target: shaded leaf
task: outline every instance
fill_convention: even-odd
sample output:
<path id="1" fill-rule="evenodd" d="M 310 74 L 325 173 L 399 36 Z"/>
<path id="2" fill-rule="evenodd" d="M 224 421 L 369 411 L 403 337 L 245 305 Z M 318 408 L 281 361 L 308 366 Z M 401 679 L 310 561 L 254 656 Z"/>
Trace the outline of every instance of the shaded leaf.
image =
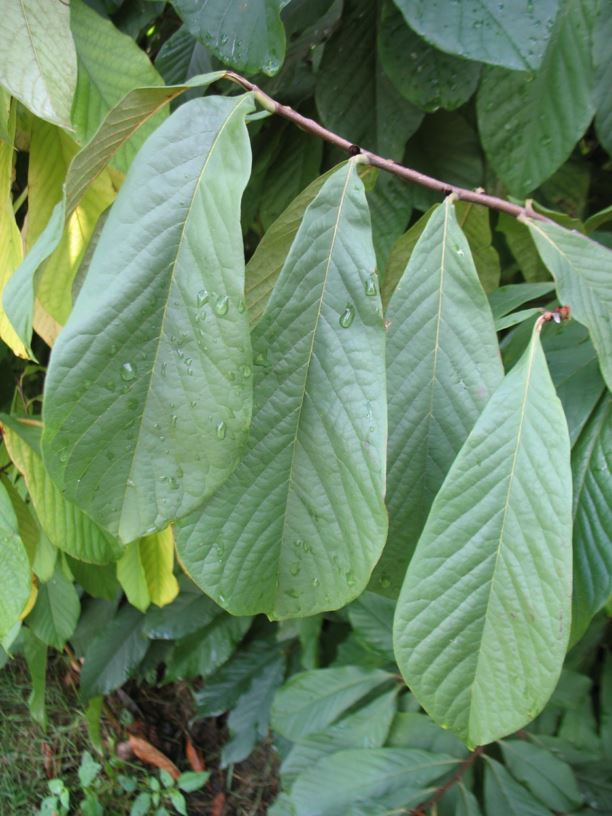
<path id="1" fill-rule="evenodd" d="M 23 632 L 24 643 L 23 647 L 24 655 L 29 671 L 32 688 L 28 700 L 28 706 L 31 717 L 45 730 L 47 725 L 47 718 L 45 700 L 47 657 L 48 648 L 27 626 Z"/>
<path id="2" fill-rule="evenodd" d="M 0 637 L 4 637 L 17 622 L 29 599 L 32 587 L 30 565 L 27 552 L 20 537 L 17 517 L 6 488 L 0 482 L 0 585 L 2 589 L 0 596 Z"/>
<path id="3" fill-rule="evenodd" d="M 520 306 L 531 301 L 542 297 L 548 294 L 554 290 L 554 283 L 522 283 L 503 286 L 496 289 L 489 296 L 489 301 L 493 315 L 495 319 L 505 316 L 516 309 Z"/>
<path id="4" fill-rule="evenodd" d="M 527 787 L 535 797 L 553 811 L 570 811 L 582 805 L 582 799 L 571 767 L 547 751 L 529 742 L 522 740 L 509 740 L 500 742 L 504 760 L 515 779 Z"/>
<path id="5" fill-rule="evenodd" d="M 66 579 L 58 564 L 51 579 L 47 582 L 40 585 L 35 606 L 27 619 L 28 626 L 38 639 L 44 643 L 57 649 L 61 650 L 76 628 L 80 612 L 80 605 L 79 598 L 73 584 Z"/>
<path id="6" fill-rule="evenodd" d="M 514 816 L 551 816 L 551 812 L 536 799 L 521 785 L 513 779 L 502 764 L 486 756 L 486 761 L 484 781 L 484 798 L 487 814 L 505 813 Z"/>

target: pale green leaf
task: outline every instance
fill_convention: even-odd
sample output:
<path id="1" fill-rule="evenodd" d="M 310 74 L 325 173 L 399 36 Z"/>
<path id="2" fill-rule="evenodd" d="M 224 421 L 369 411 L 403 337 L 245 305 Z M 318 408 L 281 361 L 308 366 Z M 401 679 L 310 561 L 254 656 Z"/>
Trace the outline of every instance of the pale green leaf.
<path id="1" fill-rule="evenodd" d="M 80 604 L 78 595 L 73 585 L 64 575 L 58 564 L 53 575 L 49 581 L 40 585 L 35 606 L 27 619 L 27 624 L 34 634 L 44 643 L 57 649 L 61 650 L 76 628 L 80 612 Z"/>
<path id="2" fill-rule="evenodd" d="M 4 141 L 7 145 L 12 145 L 13 141 L 13 136 L 11 133 L 10 117 L 11 107 L 11 95 L 5 88 L 0 85 L 0 140 Z"/>
<path id="3" fill-rule="evenodd" d="M 123 551 L 121 545 L 99 527 L 75 505 L 67 501 L 51 479 L 43 463 L 40 452 L 40 428 L 24 424 L 13 418 L 1 415 L 5 443 L 13 461 L 24 477 L 31 500 L 42 528 L 54 546 L 80 560 L 96 564 L 104 564 L 116 560 Z M 34 562 L 34 571 L 38 571 Z"/>
<path id="4" fill-rule="evenodd" d="M 330 176 L 306 212 L 263 317 L 253 333 L 255 371 L 253 423 L 245 456 L 224 486 L 202 509 L 177 523 L 176 536 L 180 559 L 192 579 L 231 614 L 251 614 L 264 611 L 273 618 L 302 617 L 349 602 L 363 590 L 385 541 L 387 520 L 383 502 L 386 437 L 386 408 L 384 374 L 384 332 L 380 300 L 374 276 L 375 265 L 365 193 L 353 160 Z"/>
<path id="5" fill-rule="evenodd" d="M 437 755 L 413 749 L 389 748 L 347 749 L 325 757 L 298 777 L 291 790 L 291 799 L 296 809 L 297 816 L 339 816 L 346 813 L 351 805 L 373 801 L 380 805 L 394 806 L 409 809 L 428 797 L 428 785 L 453 770 L 457 761 L 442 754 Z"/>
<path id="6" fill-rule="evenodd" d="M 392 675 L 379 669 L 368 669 L 357 666 L 347 666 L 338 668 L 329 668 L 296 674 L 277 692 L 272 709 L 272 724 L 274 729 L 284 737 L 293 741 L 300 741 L 305 737 L 321 731 L 335 721 L 354 704 L 378 687 L 392 679 Z"/>
<path id="7" fill-rule="evenodd" d="M 236 97 L 207 97 L 184 104 L 150 137 L 134 163 L 105 224 L 76 305 L 54 349 L 46 381 L 44 449 L 47 466 L 61 490 L 125 543 L 154 531 L 194 509 L 224 481 L 235 466 L 244 445 L 251 409 L 251 359 L 247 317 L 243 303 L 244 263 L 239 218 L 239 201 L 250 171 L 250 152 L 244 118 L 252 104 L 250 94 Z"/>
<path id="8" fill-rule="evenodd" d="M 179 587 L 173 572 L 174 558 L 174 543 L 171 529 L 167 529 L 137 540 L 128 544 L 124 553 L 117 563 L 117 577 L 131 604 L 143 612 L 152 603 L 161 608 L 172 602 L 178 593 Z"/>
<path id="9" fill-rule="evenodd" d="M 452 463 L 489 398 L 504 376 L 492 317 L 486 296 L 479 281 L 466 238 L 459 226 L 452 202 L 447 199 L 430 217 L 387 308 L 387 377 L 389 396 L 388 475 L 386 501 L 389 514 L 389 533 L 384 553 L 375 570 L 371 589 L 396 596 L 401 586 L 404 573 L 421 533 L 432 503 Z"/>
<path id="10" fill-rule="evenodd" d="M 69 5 L 55 0 L 10 0 L 3 4 L 0 20 L 0 40 L 3 44 L 0 54 L 0 82 L 31 111 L 41 118 L 64 127 L 70 127 L 70 112 L 75 90 L 77 70 L 75 47 L 70 31 L 69 20 L 70 14 Z"/>
<path id="11" fill-rule="evenodd" d="M 564 0 L 539 69 L 534 73 L 496 68 L 485 68 L 477 97 L 479 128 L 484 148 L 496 172 L 514 195 L 523 196 L 536 188 L 565 162 L 592 119 L 594 111 L 593 96 L 594 75 L 591 56 L 591 37 L 596 16 L 597 0 Z"/>
<path id="12" fill-rule="evenodd" d="M 388 0 L 383 7 L 378 40 L 378 50 L 383 67 L 395 87 L 404 98 L 419 108 L 431 112 L 441 107 L 451 110 L 459 107 L 469 100 L 476 89 L 480 74 L 480 64 L 451 56 L 430 45 L 407 26 L 404 18 L 396 6 Z"/>
<path id="13" fill-rule="evenodd" d="M 17 517 L 8 493 L 4 485 L 0 482 L 0 585 L 2 589 L 0 593 L 0 637 L 5 636 L 18 620 L 28 601 L 32 587 L 31 580 L 30 565 L 27 553 L 20 537 Z"/>
<path id="14" fill-rule="evenodd" d="M 131 37 L 119 31 L 112 22 L 101 17 L 82 0 L 70 0 L 70 22 L 78 57 L 78 77 L 71 119 L 80 142 L 89 142 L 109 110 L 114 107 L 132 90 L 140 87 L 162 85 L 163 81 L 146 54 Z M 157 128 L 168 114 L 165 107 L 136 133 L 115 157 L 115 163 L 120 170 L 126 171 L 135 155 L 151 132 Z"/>
<path id="15" fill-rule="evenodd" d="M 555 279 L 560 304 L 570 306 L 571 316 L 587 327 L 599 358 L 601 370 L 608 387 L 612 389 L 612 251 L 575 231 L 570 231 L 554 224 L 538 221 L 526 220 L 541 257 Z"/>
<path id="16" fill-rule="evenodd" d="M 610 468 L 612 464 L 612 399 L 607 392 L 602 398 L 578 439 L 572 453 L 572 468 L 574 480 L 574 576 L 572 622 L 572 642 L 577 641 L 584 633 L 591 619 L 604 605 L 612 592 L 612 529 L 610 525 L 610 510 L 612 506 L 612 482 L 610 478 Z"/>
<path id="17" fill-rule="evenodd" d="M 513 779 L 503 765 L 487 756 L 484 777 L 484 799 L 487 814 L 504 814 L 508 816 L 551 816 L 550 811 L 525 788 Z"/>
<path id="18" fill-rule="evenodd" d="M 559 0 L 540 0 L 536 3 L 525 0 L 509 3 L 492 3 L 485 0 L 472 0 L 460 3 L 449 3 L 444 0 L 394 0 L 411 28 L 439 49 L 464 58 L 507 67 L 515 70 L 536 69 L 542 60 L 559 5 Z"/>
<path id="19" fill-rule="evenodd" d="M 495 329 L 499 332 L 523 322 L 541 314 L 541 309 L 537 308 L 528 308 L 530 309 L 520 310 L 511 314 L 498 318 L 495 322 Z"/>
<path id="20" fill-rule="evenodd" d="M 539 800 L 554 812 L 572 811 L 582 805 L 582 798 L 571 767 L 548 751 L 524 740 L 509 740 L 501 742 L 502 755 L 508 768 L 517 781 L 521 783 Z"/>
<path id="21" fill-rule="evenodd" d="M 539 713 L 557 684 L 569 637 L 571 589 L 571 479 L 567 425 L 546 365 L 537 324 L 529 347 L 492 396 L 454 462 L 434 502 L 400 594 L 394 628 L 395 655 L 403 675 L 418 700 L 434 720 L 458 735 L 470 746 L 486 743 L 521 728 Z"/>
<path id="22" fill-rule="evenodd" d="M 270 76 L 278 72 L 283 62 L 285 54 L 285 32 L 280 16 L 280 0 L 252 0 L 247 4 L 240 0 L 171 0 L 174 6 L 192 35 L 213 52 L 222 62 L 244 73 L 255 74 L 261 71 Z"/>

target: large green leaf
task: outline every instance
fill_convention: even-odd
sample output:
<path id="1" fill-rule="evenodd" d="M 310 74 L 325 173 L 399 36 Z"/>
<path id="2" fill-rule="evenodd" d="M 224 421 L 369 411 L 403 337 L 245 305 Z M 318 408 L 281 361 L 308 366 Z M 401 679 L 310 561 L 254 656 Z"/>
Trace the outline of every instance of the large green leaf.
<path id="1" fill-rule="evenodd" d="M 117 560 L 123 551 L 121 545 L 93 522 L 87 515 L 66 499 L 51 479 L 43 463 L 40 452 L 40 428 L 22 424 L 13 418 L 1 415 L 5 443 L 15 465 L 24 477 L 33 506 L 43 529 L 53 545 L 76 558 L 89 563 L 103 564 Z M 36 561 L 33 568 L 36 572 Z"/>
<path id="2" fill-rule="evenodd" d="M 105 224 L 76 306 L 54 349 L 46 382 L 44 452 L 48 469 L 65 494 L 124 542 L 160 529 L 196 507 L 224 481 L 235 466 L 244 445 L 251 409 L 251 359 L 247 317 L 243 301 L 244 265 L 239 216 L 240 198 L 250 172 L 250 151 L 244 118 L 252 104 L 250 94 L 232 98 L 212 97 L 194 100 L 182 106 L 151 136 L 139 154 Z"/>
<path id="3" fill-rule="evenodd" d="M 304 216 L 264 315 L 252 333 L 256 368 L 253 421 L 246 454 L 226 484 L 207 504 L 177 525 L 177 542 L 180 558 L 193 580 L 232 614 L 250 614 L 263 611 L 273 618 L 302 617 L 347 603 L 362 591 L 385 542 L 387 519 L 383 501 L 386 436 L 386 408 L 384 370 L 384 332 L 380 300 L 374 276 L 375 264 L 365 192 L 354 161 L 350 161 L 328 179 Z"/>
<path id="4" fill-rule="evenodd" d="M 376 46 L 377 6 L 369 0 L 347 0 L 342 20 L 342 25 L 326 45 L 320 68 L 317 73 L 316 104 L 323 123 L 329 128 L 357 144 L 397 160 L 401 158 L 406 141 L 418 127 L 423 117 L 423 112 L 402 98 L 382 69 L 378 59 Z"/>
<path id="5" fill-rule="evenodd" d="M 441 107 L 450 110 L 460 107 L 470 98 L 476 89 L 480 74 L 480 65 L 476 62 L 471 62 L 451 56 L 431 46 L 406 25 L 404 18 L 398 9 L 388 0 L 383 7 L 378 42 L 378 48 L 383 68 L 402 97 L 423 110 L 434 111 Z"/>
<path id="6" fill-rule="evenodd" d="M 131 37 L 119 31 L 112 22 L 101 17 L 82 0 L 70 0 L 70 21 L 78 58 L 78 78 L 72 113 L 72 121 L 80 142 L 88 142 L 97 130 L 108 111 L 121 101 L 126 94 L 136 88 L 147 86 L 163 85 L 163 81 L 146 54 Z M 151 132 L 156 129 L 167 114 L 165 107 L 151 120 L 138 130 L 137 134 L 122 149 L 114 160 L 118 168 L 125 172 L 135 155 Z"/>
<path id="7" fill-rule="evenodd" d="M 509 3 L 493 3 L 486 0 L 475 0 L 459 3 L 449 3 L 444 0 L 394 0 L 410 27 L 439 49 L 464 58 L 502 66 L 515 70 L 537 69 L 542 59 L 559 6 L 559 0 L 540 0 L 536 3 L 525 0 Z"/>
<path id="8" fill-rule="evenodd" d="M 571 479 L 567 425 L 546 365 L 536 325 L 529 347 L 492 396 L 454 462 L 434 502 L 400 594 L 394 628 L 395 657 L 410 688 L 435 721 L 459 735 L 470 746 L 488 742 L 520 728 L 539 713 L 557 684 L 569 636 L 571 591 Z"/>
<path id="9" fill-rule="evenodd" d="M 261 71 L 271 77 L 281 68 L 285 53 L 285 32 L 280 16 L 281 0 L 252 0 L 248 4 L 241 0 L 171 0 L 174 6 L 192 35 L 206 46 L 223 62 L 238 70 L 248 74 L 255 74 Z"/>
<path id="10" fill-rule="evenodd" d="M 374 748 L 370 749 L 347 749 L 325 757 L 298 777 L 292 788 L 290 796 L 298 816 L 346 816 L 352 804 L 375 802 L 380 805 L 409 809 L 428 797 L 428 786 L 435 780 L 452 771 L 457 761 L 449 756 L 411 749 L 391 748 Z M 364 812 L 373 813 L 369 806 Z"/>
<path id="11" fill-rule="evenodd" d="M 610 509 L 612 505 L 612 483 L 609 476 L 612 463 L 612 398 L 606 393 L 582 432 L 572 453 L 572 467 L 574 482 L 574 577 L 572 620 L 572 640 L 576 641 L 585 631 L 592 617 L 606 602 L 612 592 L 612 530 L 610 526 Z"/>
<path id="12" fill-rule="evenodd" d="M 487 814 L 514 814 L 522 816 L 551 816 L 550 811 L 526 789 L 512 778 L 502 764 L 486 756 L 486 762 L 484 780 L 484 797 Z"/>
<path id="13" fill-rule="evenodd" d="M 6 635 L 18 620 L 27 603 L 32 588 L 30 566 L 28 555 L 20 537 L 18 522 L 10 497 L 4 485 L 0 481 L 0 585 L 2 589 L 0 593 L 0 637 Z"/>
<path id="14" fill-rule="evenodd" d="M 485 68 L 477 99 L 479 128 L 485 150 L 494 168 L 513 194 L 523 196 L 536 188 L 563 164 L 591 121 L 594 112 L 593 95 L 593 72 L 591 56 L 591 35 L 596 15 L 597 0 L 564 0 L 541 65 L 536 74 L 496 68 Z"/>
<path id="15" fill-rule="evenodd" d="M 517 781 L 525 785 L 534 796 L 555 812 L 565 812 L 579 808 L 582 803 L 582 798 L 571 767 L 548 751 L 524 740 L 501 741 L 502 754 L 509 769 Z"/>
<path id="16" fill-rule="evenodd" d="M 392 675 L 379 669 L 368 669 L 358 666 L 344 666 L 337 668 L 330 668 L 300 673 L 293 676 L 276 695 L 272 711 L 272 721 L 274 729 L 284 737 L 293 741 L 299 741 L 326 728 L 335 721 L 358 701 L 370 694 L 373 690 L 392 679 Z"/>
<path id="17" fill-rule="evenodd" d="M 51 579 L 47 582 L 40 585 L 35 605 L 27 619 L 28 625 L 34 634 L 44 643 L 57 649 L 61 650 L 76 628 L 80 612 L 80 604 L 78 595 L 74 586 L 64 575 L 58 564 Z"/>
<path id="18" fill-rule="evenodd" d="M 184 25 L 164 42 L 155 59 L 155 66 L 168 85 L 182 82 L 198 74 L 207 72 L 212 70 L 211 55 L 209 51 L 190 34 Z"/>
<path id="19" fill-rule="evenodd" d="M 41 118 L 65 127 L 70 127 L 70 114 L 77 76 L 76 53 L 69 26 L 69 5 L 55 0 L 13 0 L 3 5 L 0 21 L 0 40 L 3 45 L 0 51 L 0 82 L 28 108 Z"/>
<path id="20" fill-rule="evenodd" d="M 22 356 L 34 357 L 30 348 L 35 291 L 35 276 L 40 266 L 51 254 L 60 242 L 66 223 L 91 185 L 126 141 L 163 106 L 190 87 L 206 86 L 223 76 L 223 71 L 196 77 L 187 83 L 179 86 L 142 88 L 130 92 L 109 112 L 91 141 L 75 156 L 69 166 L 64 186 L 64 195 L 55 207 L 49 221 L 32 249 L 8 282 L 3 294 L 4 308 L 12 329 L 23 346 Z"/>
<path id="21" fill-rule="evenodd" d="M 486 296 L 479 281 L 467 240 L 459 226 L 452 202 L 448 199 L 430 217 L 387 308 L 387 374 L 389 397 L 389 424 L 387 504 L 389 512 L 389 534 L 383 555 L 375 570 L 372 589 L 396 595 L 434 499 L 452 463 L 492 393 L 504 376 L 492 317 Z"/>
<path id="22" fill-rule="evenodd" d="M 546 222 L 527 220 L 527 224 L 542 259 L 555 279 L 560 302 L 571 307 L 571 316 L 587 327 L 599 358 L 601 370 L 608 387 L 612 387 L 612 251 L 579 233 L 567 230 L 560 226 Z"/>

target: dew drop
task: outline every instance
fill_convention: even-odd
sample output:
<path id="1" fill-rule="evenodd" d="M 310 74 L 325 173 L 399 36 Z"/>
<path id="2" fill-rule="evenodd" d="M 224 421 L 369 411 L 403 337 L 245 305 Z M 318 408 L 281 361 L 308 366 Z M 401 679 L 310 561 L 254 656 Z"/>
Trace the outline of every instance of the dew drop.
<path id="1" fill-rule="evenodd" d="M 240 365 L 240 371 L 244 379 L 248 379 L 251 375 L 252 372 L 250 366 L 246 365 L 242 365 L 241 367 Z"/>
<path id="2" fill-rule="evenodd" d="M 175 414 L 174 413 L 171 417 L 171 423 L 172 427 L 176 427 L 178 419 L 177 415 Z"/>
<path id="3" fill-rule="evenodd" d="M 132 381 L 136 378 L 136 374 L 135 370 L 133 366 L 130 362 L 126 362 L 121 366 L 121 370 L 120 374 L 122 381 L 128 382 Z"/>
<path id="4" fill-rule="evenodd" d="M 391 583 L 390 579 L 384 575 L 380 577 L 379 582 L 382 588 L 389 588 Z"/>
<path id="5" fill-rule="evenodd" d="M 222 420 L 216 425 L 216 435 L 219 440 L 223 440 L 226 435 L 226 423 Z"/>
<path id="6" fill-rule="evenodd" d="M 68 455 L 66 451 L 62 451 L 59 456 L 59 461 L 63 463 L 67 461 L 68 457 Z"/>
<path id="7" fill-rule="evenodd" d="M 316 577 L 315 577 L 312 582 L 313 587 L 318 587 L 320 582 L 318 578 Z"/>
<path id="8" fill-rule="evenodd" d="M 214 305 L 214 309 L 215 313 L 219 316 L 223 316 L 227 314 L 229 307 L 229 300 L 228 296 L 219 296 L 216 301 Z"/>
<path id="9" fill-rule="evenodd" d="M 365 292 L 366 296 L 371 297 L 375 297 L 377 294 L 378 288 L 377 290 L 376 276 L 371 273 L 365 281 Z"/>
<path id="10" fill-rule="evenodd" d="M 245 304 L 244 300 L 241 298 L 238 303 L 237 308 L 239 313 L 244 313 L 246 307 Z"/>
<path id="11" fill-rule="evenodd" d="M 197 303 L 198 307 L 201 307 L 208 303 L 209 297 L 207 290 L 203 289 L 198 292 L 197 297 Z"/>
<path id="12" fill-rule="evenodd" d="M 295 562 L 297 563 L 292 564 L 290 568 L 290 573 L 292 576 L 296 576 L 300 573 L 300 568 L 299 563 Z"/>
<path id="13" fill-rule="evenodd" d="M 354 586 L 356 582 L 354 574 L 352 572 L 348 572 L 347 574 L 346 572 L 346 577 L 347 585 L 350 587 Z"/>
<path id="14" fill-rule="evenodd" d="M 167 364 L 166 362 L 162 362 L 161 367 L 161 375 L 165 377 L 167 373 Z"/>
<path id="15" fill-rule="evenodd" d="M 339 323 L 342 328 L 349 328 L 353 322 L 355 314 L 355 310 L 353 306 L 348 304 L 339 319 Z"/>
<path id="16" fill-rule="evenodd" d="M 258 352 L 254 359 L 254 364 L 257 366 L 261 366 L 263 367 L 268 365 L 269 363 L 268 359 L 267 352 Z"/>

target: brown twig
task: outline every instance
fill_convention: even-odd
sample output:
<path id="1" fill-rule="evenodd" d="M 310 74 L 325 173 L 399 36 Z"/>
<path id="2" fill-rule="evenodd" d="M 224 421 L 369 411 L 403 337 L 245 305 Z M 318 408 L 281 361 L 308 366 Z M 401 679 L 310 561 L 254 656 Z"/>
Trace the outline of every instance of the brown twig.
<path id="1" fill-rule="evenodd" d="M 482 192 L 459 187 L 419 172 L 360 147 L 324 127 L 314 120 L 299 113 L 289 106 L 279 103 L 247 79 L 232 71 L 227 71 L 225 77 L 229 80 L 254 93 L 256 101 L 266 110 L 285 118 L 304 130 L 352 155 L 362 155 L 370 165 L 391 173 L 408 182 L 417 184 L 447 195 L 454 194 L 460 200 L 467 201 L 506 213 L 515 217 L 527 216 L 533 219 L 547 222 L 549 219 L 527 206 L 519 206 L 503 199 Z"/>
<path id="2" fill-rule="evenodd" d="M 435 805 L 452 786 L 459 782 L 468 769 L 482 753 L 485 748 L 482 746 L 478 746 L 462 762 L 453 776 L 437 789 L 430 798 L 413 809 L 409 811 L 410 816 L 425 816 L 426 812 Z"/>

